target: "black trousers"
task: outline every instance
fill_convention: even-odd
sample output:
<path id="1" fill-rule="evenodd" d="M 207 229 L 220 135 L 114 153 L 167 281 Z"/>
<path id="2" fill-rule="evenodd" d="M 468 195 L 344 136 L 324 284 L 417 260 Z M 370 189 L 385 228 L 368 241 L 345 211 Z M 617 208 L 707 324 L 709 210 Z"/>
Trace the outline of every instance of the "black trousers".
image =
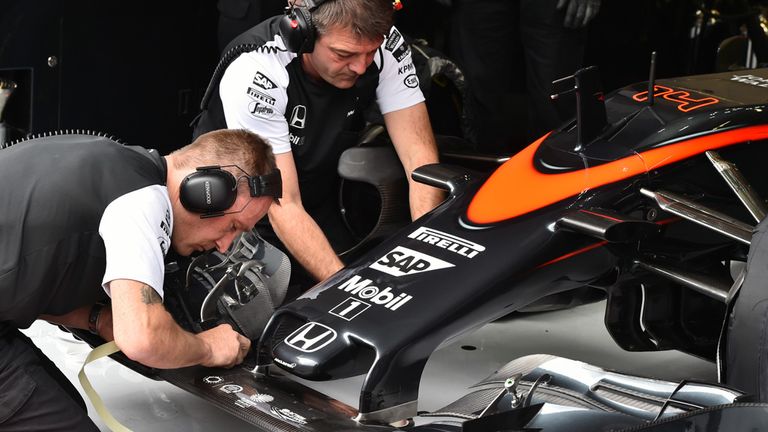
<path id="1" fill-rule="evenodd" d="M 557 127 L 575 114 L 575 100 L 567 98 L 556 103 L 551 100 L 552 81 L 573 74 L 582 64 L 587 31 L 568 29 L 563 26 L 564 11 L 556 9 L 557 0 L 453 0 L 451 28 L 450 54 L 458 63 L 465 75 L 470 96 L 469 104 L 477 123 L 478 137 L 477 148 L 487 153 L 516 152 L 532 140 Z"/>
<path id="2" fill-rule="evenodd" d="M 0 323 L 0 431 L 95 431 L 99 430 L 88 416 L 85 403 L 76 389 L 57 367 L 33 344 L 31 340 L 17 329 Z"/>
<path id="3" fill-rule="evenodd" d="M 753 395 L 761 402 L 768 402 L 768 219 L 764 219 L 756 228 L 753 234 L 748 258 L 746 278 L 733 305 L 726 336 L 726 364 L 725 383 L 738 389 Z"/>

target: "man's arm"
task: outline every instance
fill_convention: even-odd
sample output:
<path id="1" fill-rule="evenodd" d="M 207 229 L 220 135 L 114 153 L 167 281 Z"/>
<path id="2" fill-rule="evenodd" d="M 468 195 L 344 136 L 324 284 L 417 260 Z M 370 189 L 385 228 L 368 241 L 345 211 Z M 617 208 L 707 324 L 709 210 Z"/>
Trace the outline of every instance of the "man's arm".
<path id="1" fill-rule="evenodd" d="M 301 200 L 295 163 L 291 152 L 275 155 L 277 165 L 281 173 L 283 185 L 283 195 L 280 201 L 280 205 L 271 205 L 268 213 L 270 222 L 277 235 L 295 258 L 319 281 L 324 280 L 342 268 L 343 264 L 334 251 L 326 237 L 320 228 L 303 207 Z"/>
<path id="2" fill-rule="evenodd" d="M 250 340 L 236 332 L 227 323 L 198 334 L 192 334 L 179 327 L 164 307 L 158 293 L 148 285 L 132 280 L 113 280 L 109 285 L 112 296 L 112 313 L 114 340 L 118 347 L 130 358 L 147 366 L 159 368 L 177 368 L 200 364 L 206 366 L 230 367 L 241 362 L 250 348 Z"/>
<path id="3" fill-rule="evenodd" d="M 429 120 L 426 105 L 422 102 L 413 106 L 384 114 L 384 118 L 387 130 L 406 173 L 408 181 L 411 214 L 413 221 L 435 207 L 444 200 L 444 193 L 439 189 L 416 182 L 410 177 L 413 170 L 423 165 L 438 162 L 438 153 L 434 137 Z"/>

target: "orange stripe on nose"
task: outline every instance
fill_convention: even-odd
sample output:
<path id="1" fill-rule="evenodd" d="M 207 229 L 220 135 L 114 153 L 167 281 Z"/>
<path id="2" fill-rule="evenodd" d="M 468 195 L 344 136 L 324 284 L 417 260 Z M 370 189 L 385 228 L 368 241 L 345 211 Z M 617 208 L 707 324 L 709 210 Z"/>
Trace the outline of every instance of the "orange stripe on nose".
<path id="1" fill-rule="evenodd" d="M 768 125 L 761 125 L 714 133 L 645 151 L 637 155 L 633 155 L 586 169 L 561 173 L 549 174 L 538 171 L 534 164 L 534 155 L 547 135 L 536 141 L 520 152 L 495 171 L 478 191 L 467 209 L 468 221 L 479 224 L 491 224 L 523 215 L 592 189 L 656 169 L 702 153 L 706 151 L 752 140 L 760 140 L 768 138 Z"/>

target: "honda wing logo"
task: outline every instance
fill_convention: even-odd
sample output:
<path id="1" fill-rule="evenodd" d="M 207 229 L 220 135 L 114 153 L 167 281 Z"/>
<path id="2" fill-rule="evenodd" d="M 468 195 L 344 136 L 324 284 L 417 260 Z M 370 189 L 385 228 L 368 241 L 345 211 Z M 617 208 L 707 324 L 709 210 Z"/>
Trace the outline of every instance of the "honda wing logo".
<path id="1" fill-rule="evenodd" d="M 370 268 L 398 277 L 435 270 L 454 267 L 454 265 L 442 260 L 404 247 L 398 246 L 370 266 Z"/>
<path id="2" fill-rule="evenodd" d="M 285 339 L 285 343 L 289 346 L 299 351 L 309 353 L 314 352 L 326 346 L 335 340 L 337 336 L 336 331 L 322 324 L 314 322 L 308 322 L 292 333 Z"/>
<path id="3" fill-rule="evenodd" d="M 298 105 L 293 108 L 290 121 L 290 126 L 300 129 L 304 129 L 305 125 L 307 110 L 306 106 L 302 105 Z"/>

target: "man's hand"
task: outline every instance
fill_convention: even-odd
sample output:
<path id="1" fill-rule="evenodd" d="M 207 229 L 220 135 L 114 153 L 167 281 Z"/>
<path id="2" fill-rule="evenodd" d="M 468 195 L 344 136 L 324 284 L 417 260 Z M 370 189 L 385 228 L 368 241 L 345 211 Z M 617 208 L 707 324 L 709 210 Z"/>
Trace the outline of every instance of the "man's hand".
<path id="1" fill-rule="evenodd" d="M 201 364 L 207 366 L 231 367 L 241 362 L 250 348 L 250 341 L 234 331 L 230 325 L 223 325 L 199 334 L 193 334 L 182 329 L 165 308 L 158 293 L 151 286 L 132 280 L 117 279 L 108 283 L 112 296 L 112 314 L 115 343 L 128 358 L 150 367 L 165 369 L 184 367 Z"/>
<path id="2" fill-rule="evenodd" d="M 564 26 L 567 28 L 571 28 L 576 29 L 585 27 L 595 16 L 599 11 L 601 0 L 558 0 L 556 8 L 561 11 L 567 4 L 567 8 L 565 13 Z"/>
<path id="3" fill-rule="evenodd" d="M 203 366 L 214 367 L 224 367 L 229 368 L 241 363 L 250 349 L 251 341 L 245 337 L 233 330 L 229 324 L 222 324 L 214 328 L 198 334 L 197 336 L 203 341 L 210 351 L 210 355 L 208 359 L 202 363 Z"/>
<path id="4" fill-rule="evenodd" d="M 280 205 L 272 205 L 269 210 L 269 220 L 276 234 L 294 257 L 316 280 L 322 281 L 342 268 L 343 264 L 334 251 L 324 233 L 304 208 L 302 204 L 296 167 L 292 152 L 288 152 L 275 155 L 276 163 L 281 172 L 283 189 L 283 197 L 280 201 Z"/>

